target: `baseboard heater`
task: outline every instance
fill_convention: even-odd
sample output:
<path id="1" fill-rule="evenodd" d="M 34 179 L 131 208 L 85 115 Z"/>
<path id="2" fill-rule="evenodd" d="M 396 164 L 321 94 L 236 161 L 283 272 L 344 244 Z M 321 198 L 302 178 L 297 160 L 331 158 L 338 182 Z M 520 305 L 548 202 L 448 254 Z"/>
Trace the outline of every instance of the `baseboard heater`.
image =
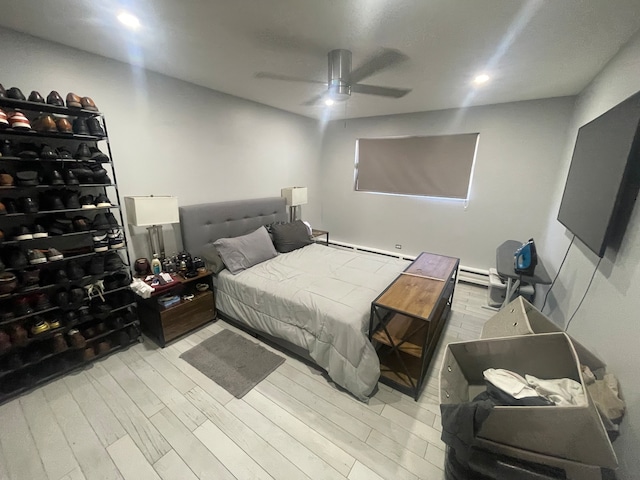
<path id="1" fill-rule="evenodd" d="M 489 286 L 489 271 L 472 267 L 469 267 L 461 265 L 459 268 L 458 281 L 484 286 Z M 416 258 L 415 256 L 369 247 L 331 240 L 330 245 L 342 248 L 371 253 L 393 257 L 412 261 Z"/>

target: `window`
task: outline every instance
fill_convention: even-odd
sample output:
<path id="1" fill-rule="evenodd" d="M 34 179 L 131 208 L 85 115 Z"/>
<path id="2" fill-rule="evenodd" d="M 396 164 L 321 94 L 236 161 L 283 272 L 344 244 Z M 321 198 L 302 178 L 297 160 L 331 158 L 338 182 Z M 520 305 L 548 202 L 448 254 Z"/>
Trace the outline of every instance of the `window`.
<path id="1" fill-rule="evenodd" d="M 394 137 L 369 139 L 365 138 L 358 139 L 356 145 L 355 190 L 360 191 L 404 195 L 411 195 L 441 197 L 466 200 L 468 198 L 479 133 L 414 137 Z"/>

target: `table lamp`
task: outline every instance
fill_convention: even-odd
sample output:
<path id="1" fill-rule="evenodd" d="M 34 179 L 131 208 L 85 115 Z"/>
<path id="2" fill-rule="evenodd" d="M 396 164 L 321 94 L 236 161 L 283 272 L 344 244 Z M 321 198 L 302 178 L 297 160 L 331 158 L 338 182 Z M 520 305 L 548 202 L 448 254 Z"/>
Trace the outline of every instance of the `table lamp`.
<path id="1" fill-rule="evenodd" d="M 164 259 L 165 255 L 164 240 L 162 230 L 162 225 L 166 224 L 179 223 L 179 219 L 178 202 L 177 197 L 167 196 L 155 196 L 133 196 L 125 197 L 125 204 L 127 212 L 127 220 L 130 225 L 141 227 L 147 227 L 149 238 L 149 243 L 152 254 L 158 254 L 160 259 Z"/>
<path id="2" fill-rule="evenodd" d="M 307 187 L 289 187 L 281 189 L 281 197 L 284 197 L 286 199 L 286 203 L 290 208 L 290 222 L 294 221 L 297 216 L 297 207 L 301 205 L 307 204 Z"/>

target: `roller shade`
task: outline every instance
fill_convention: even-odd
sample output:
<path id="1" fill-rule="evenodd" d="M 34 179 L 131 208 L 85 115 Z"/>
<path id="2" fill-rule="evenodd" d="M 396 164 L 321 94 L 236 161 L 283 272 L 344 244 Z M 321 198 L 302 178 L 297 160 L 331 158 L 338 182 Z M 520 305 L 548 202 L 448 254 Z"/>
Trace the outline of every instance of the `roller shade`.
<path id="1" fill-rule="evenodd" d="M 467 197 L 479 133 L 466 134 L 414 137 L 366 139 L 357 139 L 356 178 L 356 191 L 363 191 L 396 194 L 428 196 L 466 199 Z"/>

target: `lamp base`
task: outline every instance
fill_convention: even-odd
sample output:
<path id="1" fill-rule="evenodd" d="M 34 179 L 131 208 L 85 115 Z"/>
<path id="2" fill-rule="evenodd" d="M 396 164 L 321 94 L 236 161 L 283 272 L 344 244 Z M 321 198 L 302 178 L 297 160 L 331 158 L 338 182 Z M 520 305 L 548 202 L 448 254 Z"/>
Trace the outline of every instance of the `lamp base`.
<path id="1" fill-rule="evenodd" d="M 162 225 L 154 225 L 147 227 L 147 229 L 149 236 L 149 244 L 152 257 L 157 254 L 160 260 L 165 259 L 165 249 L 162 229 Z"/>

